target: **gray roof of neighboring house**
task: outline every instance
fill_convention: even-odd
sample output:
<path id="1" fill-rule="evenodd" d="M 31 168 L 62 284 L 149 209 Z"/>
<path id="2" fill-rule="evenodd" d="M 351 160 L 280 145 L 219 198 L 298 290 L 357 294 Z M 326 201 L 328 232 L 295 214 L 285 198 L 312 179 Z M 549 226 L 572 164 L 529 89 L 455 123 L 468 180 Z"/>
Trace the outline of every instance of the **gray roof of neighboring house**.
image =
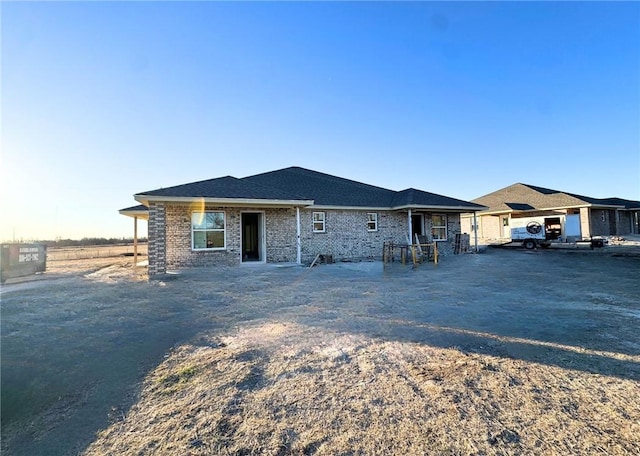
<path id="1" fill-rule="evenodd" d="M 291 167 L 238 179 L 230 176 L 138 193 L 137 196 L 194 197 L 283 200 L 292 201 L 312 201 L 315 206 L 360 207 L 367 208 L 420 207 L 437 207 L 462 208 L 470 211 L 481 210 L 483 206 L 473 203 L 414 189 L 409 189 L 399 192 L 299 167 Z"/>
<path id="2" fill-rule="evenodd" d="M 472 200 L 489 208 L 482 212 L 498 212 L 527 211 L 582 206 L 588 205 L 600 207 L 620 206 L 628 209 L 635 208 L 640 208 L 640 201 L 627 200 L 616 198 L 599 199 L 550 189 L 521 183 L 517 183 Z"/>
<path id="3" fill-rule="evenodd" d="M 469 202 L 441 195 L 427 192 L 417 189 L 411 188 L 398 192 L 396 192 L 391 205 L 393 207 L 416 206 L 432 206 L 455 207 L 462 207 L 467 208 L 470 210 L 480 210 L 484 208 L 482 205 Z"/>

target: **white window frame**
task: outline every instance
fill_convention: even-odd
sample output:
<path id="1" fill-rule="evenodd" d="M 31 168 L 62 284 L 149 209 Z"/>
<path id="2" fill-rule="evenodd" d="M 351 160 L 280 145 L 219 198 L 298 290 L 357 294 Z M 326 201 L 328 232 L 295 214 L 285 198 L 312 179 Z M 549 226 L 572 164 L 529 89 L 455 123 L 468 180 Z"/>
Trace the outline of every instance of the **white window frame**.
<path id="1" fill-rule="evenodd" d="M 312 229 L 314 233 L 325 233 L 326 231 L 326 212 L 322 211 L 319 211 L 315 212 L 315 210 L 312 214 Z M 321 224 L 322 228 L 320 229 L 316 229 L 316 224 Z"/>
<path id="2" fill-rule="evenodd" d="M 447 215 L 443 213 L 431 214 L 431 234 L 433 241 L 439 242 L 448 240 L 447 225 Z M 444 238 L 436 238 L 434 235 L 434 230 L 439 229 L 444 229 Z M 435 215 L 443 218 L 444 225 L 434 225 L 434 219 Z"/>
<path id="3" fill-rule="evenodd" d="M 207 210 L 205 211 L 193 211 L 191 214 L 190 225 L 191 223 L 191 251 L 215 251 L 226 250 L 226 222 L 227 220 L 225 211 L 213 210 Z M 199 229 L 194 228 L 193 222 L 193 218 L 194 214 L 206 214 L 208 213 L 221 213 L 223 216 L 224 226 L 222 229 L 216 228 L 206 229 L 197 228 Z M 195 239 L 194 232 L 223 232 L 223 247 L 200 248 L 196 248 L 194 244 Z"/>
<path id="4" fill-rule="evenodd" d="M 373 232 L 378 231 L 378 214 L 374 212 L 368 212 L 367 215 L 367 231 L 369 232 Z M 373 228 L 371 227 L 372 225 L 370 224 L 373 224 Z"/>

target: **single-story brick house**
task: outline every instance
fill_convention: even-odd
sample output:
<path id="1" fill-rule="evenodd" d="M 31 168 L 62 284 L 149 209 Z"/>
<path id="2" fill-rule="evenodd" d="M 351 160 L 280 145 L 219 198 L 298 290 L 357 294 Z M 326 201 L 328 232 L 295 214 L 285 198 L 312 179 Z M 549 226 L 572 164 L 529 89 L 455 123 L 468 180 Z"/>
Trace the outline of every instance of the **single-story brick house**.
<path id="1" fill-rule="evenodd" d="M 337 260 L 381 257 L 383 242 L 389 240 L 401 243 L 414 238 L 414 234 L 429 235 L 439 243 L 440 251 L 446 254 L 455 234 L 460 232 L 460 214 L 485 209 L 481 205 L 414 189 L 394 191 L 298 167 L 291 167 L 242 178 L 224 177 L 138 193 L 134 197 L 141 205 L 121 210 L 121 214 L 148 220 L 149 274 L 158 274 L 177 268 L 220 264 L 231 265 L 260 262 L 276 263 L 283 262 L 310 263 L 317 254 L 331 255 Z"/>
<path id="2" fill-rule="evenodd" d="M 571 220 L 576 232 L 574 237 L 585 239 L 595 236 L 605 236 L 635 234 L 640 233 L 640 201 L 612 198 L 600 199 L 521 183 L 517 183 L 472 200 L 472 202 L 488 207 L 474 214 L 464 214 L 461 218 L 462 231 L 472 232 L 475 215 L 479 239 L 484 243 L 509 239 L 511 234 L 510 227 L 512 219 L 524 217 L 555 216 L 562 220 Z"/>

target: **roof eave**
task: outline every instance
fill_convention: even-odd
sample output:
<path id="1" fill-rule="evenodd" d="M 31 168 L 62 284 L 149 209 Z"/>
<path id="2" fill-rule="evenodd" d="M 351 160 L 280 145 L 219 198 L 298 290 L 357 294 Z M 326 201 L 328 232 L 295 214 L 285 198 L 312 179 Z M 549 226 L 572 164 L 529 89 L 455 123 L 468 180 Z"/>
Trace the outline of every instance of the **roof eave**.
<path id="1" fill-rule="evenodd" d="M 140 219 L 148 220 L 148 211 L 145 211 L 141 210 L 135 211 L 119 210 L 118 212 L 122 215 L 134 218 L 142 218 Z"/>
<path id="2" fill-rule="evenodd" d="M 445 211 L 468 212 L 477 212 L 483 210 L 484 206 L 480 206 L 476 208 L 467 206 L 456 206 L 434 205 L 422 205 L 415 204 L 411 205 L 394 206 L 390 209 L 395 210 L 406 210 L 410 209 L 436 211 Z"/>
<path id="3" fill-rule="evenodd" d="M 246 198 L 228 198 L 206 197 L 191 197 L 169 196 L 162 196 L 138 194 L 134 196 L 135 200 L 143 204 L 147 205 L 151 202 L 159 202 L 183 204 L 202 203 L 214 205 L 227 206 L 236 206 L 240 207 L 244 206 L 273 207 L 300 207 L 313 205 L 314 200 L 292 200 L 270 199 Z"/>

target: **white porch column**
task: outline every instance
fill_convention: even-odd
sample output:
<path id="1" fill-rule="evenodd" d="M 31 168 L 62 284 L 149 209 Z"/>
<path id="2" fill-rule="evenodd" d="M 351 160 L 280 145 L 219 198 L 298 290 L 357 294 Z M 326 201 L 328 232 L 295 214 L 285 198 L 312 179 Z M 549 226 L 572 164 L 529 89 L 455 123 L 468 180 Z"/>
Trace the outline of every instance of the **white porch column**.
<path id="1" fill-rule="evenodd" d="M 475 211 L 473 214 L 474 235 L 475 252 L 477 253 L 478 251 L 478 235 L 477 218 L 477 214 Z"/>
<path id="2" fill-rule="evenodd" d="M 296 207 L 296 219 L 297 233 L 296 237 L 297 257 L 297 264 L 301 264 L 301 241 L 300 237 L 301 235 L 300 216 L 300 212 L 299 207 Z"/>
<path id="3" fill-rule="evenodd" d="M 137 227 L 138 217 L 134 215 L 134 237 L 133 241 L 134 259 L 134 270 L 137 266 L 138 250 L 138 240 Z"/>
<path id="4" fill-rule="evenodd" d="M 412 230 L 412 213 L 411 209 L 408 209 L 408 222 L 409 244 L 411 244 L 413 243 L 412 239 L 413 235 Z"/>

